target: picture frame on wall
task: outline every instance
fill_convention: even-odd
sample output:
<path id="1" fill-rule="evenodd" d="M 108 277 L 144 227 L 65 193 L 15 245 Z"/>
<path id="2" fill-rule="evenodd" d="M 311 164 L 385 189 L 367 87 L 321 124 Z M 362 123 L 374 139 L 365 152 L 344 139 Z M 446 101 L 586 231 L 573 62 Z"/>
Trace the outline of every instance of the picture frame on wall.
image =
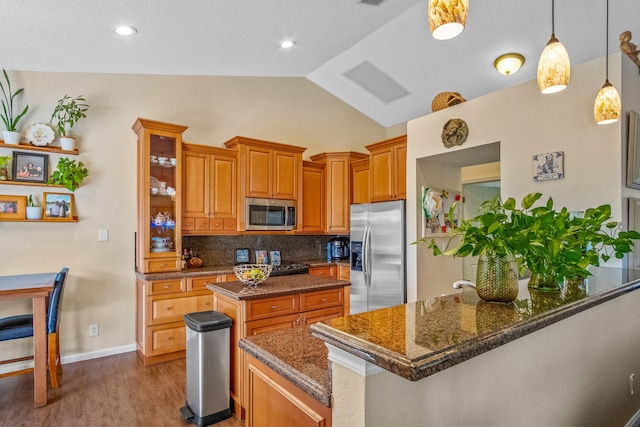
<path id="1" fill-rule="evenodd" d="M 26 210 L 27 196 L 0 195 L 0 218 L 4 220 L 22 220 L 26 219 Z"/>
<path id="2" fill-rule="evenodd" d="M 48 180 L 48 155 L 14 151 L 13 156 L 13 180 L 19 182 L 42 183 L 46 183 Z"/>
<path id="3" fill-rule="evenodd" d="M 631 109 L 629 119 L 628 143 L 627 172 L 627 179 L 626 186 L 630 188 L 640 189 L 640 115 Z"/>
<path id="4" fill-rule="evenodd" d="M 49 193 L 45 192 L 43 196 L 44 218 L 51 220 L 55 220 L 68 221 L 73 220 L 73 215 L 75 207 L 74 204 L 74 199 L 72 194 L 64 193 Z"/>
<path id="5" fill-rule="evenodd" d="M 564 178 L 564 152 L 559 151 L 557 152 L 552 152 L 539 154 L 533 156 L 533 180 L 537 182 L 560 179 Z"/>

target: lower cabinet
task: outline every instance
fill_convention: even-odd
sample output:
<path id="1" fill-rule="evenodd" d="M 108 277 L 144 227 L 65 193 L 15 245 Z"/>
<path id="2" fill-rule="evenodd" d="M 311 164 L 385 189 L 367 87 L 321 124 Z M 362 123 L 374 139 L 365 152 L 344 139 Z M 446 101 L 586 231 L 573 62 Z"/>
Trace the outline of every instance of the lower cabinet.
<path id="1" fill-rule="evenodd" d="M 310 267 L 308 273 L 308 274 L 312 275 L 337 278 L 336 270 L 336 266 L 326 266 L 322 267 Z"/>
<path id="2" fill-rule="evenodd" d="M 238 348 L 238 342 L 243 337 L 312 324 L 316 322 L 344 316 L 349 314 L 349 287 L 344 287 L 269 298 L 245 301 L 238 301 L 213 291 L 213 310 L 220 312 L 232 318 L 230 355 L 231 361 L 231 396 L 233 400 L 235 416 L 244 420 L 247 395 L 245 388 L 245 352 Z M 309 425 L 307 424 L 285 424 L 279 425 Z"/>
<path id="3" fill-rule="evenodd" d="M 246 427 L 276 427 L 285 426 L 308 427 L 332 427 L 332 412 L 331 408 L 326 407 L 291 383 L 267 366 L 250 355 L 246 355 L 247 377 L 246 381 L 247 397 Z"/>

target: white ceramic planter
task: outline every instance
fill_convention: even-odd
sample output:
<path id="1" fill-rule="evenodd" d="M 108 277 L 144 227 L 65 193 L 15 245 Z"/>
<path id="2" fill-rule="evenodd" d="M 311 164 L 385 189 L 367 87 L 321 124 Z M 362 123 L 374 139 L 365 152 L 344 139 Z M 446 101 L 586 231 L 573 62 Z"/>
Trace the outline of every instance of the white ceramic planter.
<path id="1" fill-rule="evenodd" d="M 42 219 L 43 211 L 42 212 L 42 207 L 38 206 L 34 207 L 29 207 L 29 205 L 26 209 L 26 215 L 27 219 L 32 220 L 38 220 Z"/>
<path id="2" fill-rule="evenodd" d="M 9 131 L 4 130 L 6 131 L 2 131 L 4 143 L 7 144 L 15 145 L 19 144 L 21 137 L 21 133 L 17 132 Z"/>
<path id="3" fill-rule="evenodd" d="M 75 145 L 76 141 L 75 138 L 67 136 L 62 136 L 58 139 L 60 139 L 60 144 L 62 149 L 64 150 L 71 151 L 75 149 Z"/>

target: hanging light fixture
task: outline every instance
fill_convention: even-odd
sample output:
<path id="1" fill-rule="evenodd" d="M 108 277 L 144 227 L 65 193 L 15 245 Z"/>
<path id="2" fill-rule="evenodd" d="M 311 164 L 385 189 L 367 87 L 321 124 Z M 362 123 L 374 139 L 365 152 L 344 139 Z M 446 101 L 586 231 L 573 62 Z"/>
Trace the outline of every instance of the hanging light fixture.
<path id="1" fill-rule="evenodd" d="M 499 56 L 494 62 L 494 65 L 498 72 L 504 75 L 508 76 L 513 74 L 518 71 L 525 61 L 524 57 L 517 53 L 510 53 Z"/>
<path id="2" fill-rule="evenodd" d="M 564 47 L 555 36 L 554 9 L 554 0 L 552 0 L 552 34 L 550 39 L 543 51 L 540 58 L 537 71 L 537 78 L 538 86 L 542 93 L 546 94 L 558 92 L 566 88 L 570 78 L 570 62 L 568 54 Z"/>
<path id="3" fill-rule="evenodd" d="M 608 124 L 613 123 L 619 120 L 621 112 L 621 100 L 618 92 L 614 86 L 608 81 L 608 51 L 609 19 L 609 1 L 607 0 L 607 10 L 606 15 L 607 19 L 606 28 L 606 54 L 605 58 L 606 64 L 606 79 L 604 84 L 598 93 L 594 105 L 594 118 L 598 124 Z"/>
<path id="4" fill-rule="evenodd" d="M 428 19 L 432 36 L 438 40 L 447 40 L 455 37 L 462 33 L 465 27 L 468 13 L 468 0 L 429 0 L 428 13 Z"/>

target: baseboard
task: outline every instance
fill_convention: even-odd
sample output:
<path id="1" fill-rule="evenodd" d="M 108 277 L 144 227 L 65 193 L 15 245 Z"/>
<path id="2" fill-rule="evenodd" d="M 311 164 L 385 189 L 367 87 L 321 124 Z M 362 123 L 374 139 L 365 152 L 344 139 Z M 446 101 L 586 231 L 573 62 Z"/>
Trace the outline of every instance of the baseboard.
<path id="1" fill-rule="evenodd" d="M 114 347 L 100 350 L 72 355 L 62 356 L 61 361 L 63 365 L 65 364 L 100 358 L 114 355 L 129 352 L 133 352 L 137 349 L 135 343 L 133 344 L 118 347 Z M 33 360 L 29 361 L 25 361 L 4 365 L 0 365 L 0 374 L 16 371 L 33 367 Z"/>
<path id="2" fill-rule="evenodd" d="M 638 411 L 628 422 L 625 427 L 640 427 L 640 411 Z"/>

